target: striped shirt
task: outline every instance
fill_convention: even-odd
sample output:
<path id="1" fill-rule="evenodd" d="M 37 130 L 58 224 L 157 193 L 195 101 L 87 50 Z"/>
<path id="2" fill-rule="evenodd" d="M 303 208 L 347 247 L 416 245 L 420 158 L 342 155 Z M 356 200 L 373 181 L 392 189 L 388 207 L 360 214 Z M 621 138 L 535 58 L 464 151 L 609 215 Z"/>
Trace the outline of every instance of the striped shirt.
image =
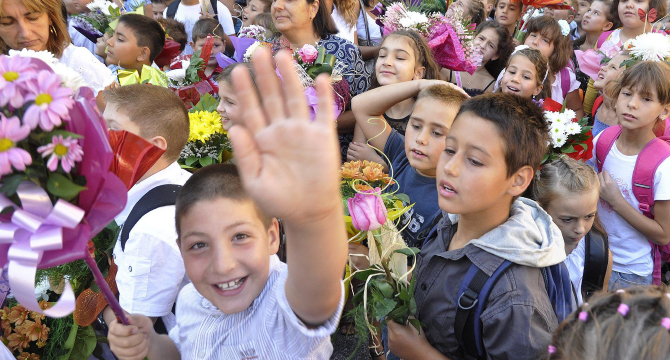
<path id="1" fill-rule="evenodd" d="M 318 328 L 310 329 L 297 317 L 291 308 L 286 297 L 285 287 L 288 271 L 286 264 L 280 262 L 277 256 L 273 255 L 270 260 L 270 269 L 267 282 L 261 293 L 247 309 L 239 313 L 228 315 L 222 313 L 210 302 L 200 295 L 192 284 L 186 285 L 180 292 L 176 307 L 177 324 L 170 332 L 170 337 L 178 348 L 183 359 L 214 359 L 227 360 L 278 359 L 329 359 L 333 349 L 329 336 L 336 330 L 345 299 L 342 295 L 337 310 L 330 319 Z"/>

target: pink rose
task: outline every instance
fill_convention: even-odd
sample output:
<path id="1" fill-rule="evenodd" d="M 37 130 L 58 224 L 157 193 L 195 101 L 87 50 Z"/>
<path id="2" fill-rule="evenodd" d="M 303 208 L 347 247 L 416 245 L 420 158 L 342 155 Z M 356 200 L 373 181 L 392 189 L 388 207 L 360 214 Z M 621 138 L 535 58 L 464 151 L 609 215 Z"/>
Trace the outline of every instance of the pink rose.
<path id="1" fill-rule="evenodd" d="M 312 45 L 306 44 L 308 45 L 303 46 L 298 52 L 301 57 L 302 61 L 306 63 L 313 63 L 316 59 L 318 55 L 318 50 Z"/>
<path id="2" fill-rule="evenodd" d="M 357 229 L 363 231 L 367 231 L 379 229 L 386 222 L 387 211 L 385 206 L 381 197 L 381 188 L 375 188 L 374 190 L 370 190 L 362 193 L 358 193 L 352 198 L 347 199 L 347 203 L 350 215 L 352 219 L 353 226 Z"/>

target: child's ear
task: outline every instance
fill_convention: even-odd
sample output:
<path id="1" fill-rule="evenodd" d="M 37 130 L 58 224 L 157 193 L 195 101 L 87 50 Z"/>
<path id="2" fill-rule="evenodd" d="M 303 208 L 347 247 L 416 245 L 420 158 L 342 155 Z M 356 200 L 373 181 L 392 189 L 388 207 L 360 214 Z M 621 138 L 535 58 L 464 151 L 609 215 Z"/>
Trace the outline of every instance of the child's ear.
<path id="1" fill-rule="evenodd" d="M 149 48 L 147 47 L 141 47 L 138 55 L 136 60 L 139 62 L 143 63 L 147 63 L 149 61 L 151 52 Z"/>
<path id="2" fill-rule="evenodd" d="M 533 93 L 533 96 L 536 96 L 541 93 L 543 89 L 543 85 L 539 85 L 535 90 Z"/>
<path id="3" fill-rule="evenodd" d="M 521 168 L 516 172 L 512 176 L 512 182 L 508 190 L 508 194 L 514 197 L 519 196 L 528 188 L 534 175 L 534 171 L 532 167 L 526 165 Z"/>
<path id="4" fill-rule="evenodd" d="M 659 118 L 663 120 L 668 118 L 669 116 L 670 118 L 670 104 L 665 104 L 667 105 L 664 105 L 662 113 L 659 116 Z"/>
<path id="5" fill-rule="evenodd" d="M 569 23 L 573 22 L 575 17 L 574 15 L 569 15 L 566 21 Z"/>
<path id="6" fill-rule="evenodd" d="M 148 140 L 148 141 L 158 148 L 165 150 L 167 149 L 167 142 L 165 138 L 161 136 L 156 136 L 154 137 Z"/>
<path id="7" fill-rule="evenodd" d="M 425 75 L 425 67 L 421 66 L 416 69 L 415 72 L 413 79 L 414 80 L 416 80 L 423 79 Z"/>
<path id="8" fill-rule="evenodd" d="M 605 23 L 602 29 L 603 33 L 604 31 L 608 31 L 613 27 L 613 23 L 612 22 L 608 22 L 606 23 Z"/>
<path id="9" fill-rule="evenodd" d="M 273 255 L 277 253 L 279 249 L 280 241 L 279 223 L 277 219 L 273 217 L 272 223 L 268 229 L 268 233 L 269 245 L 270 254 Z"/>

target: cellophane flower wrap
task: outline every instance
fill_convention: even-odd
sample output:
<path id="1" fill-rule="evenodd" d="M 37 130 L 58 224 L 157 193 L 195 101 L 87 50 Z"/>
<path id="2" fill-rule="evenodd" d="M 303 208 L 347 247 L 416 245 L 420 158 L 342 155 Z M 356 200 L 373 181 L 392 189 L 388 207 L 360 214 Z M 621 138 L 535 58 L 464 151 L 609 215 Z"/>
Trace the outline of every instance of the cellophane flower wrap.
<path id="1" fill-rule="evenodd" d="M 564 154 L 574 159 L 586 161 L 592 157 L 593 146 L 591 130 L 593 126 L 587 126 L 588 122 L 587 116 L 578 120 L 574 111 L 569 109 L 548 97 L 543 104 L 545 119 L 549 126 L 550 143 L 548 152 L 544 157 L 542 163 L 547 163 L 557 159 Z"/>
<path id="2" fill-rule="evenodd" d="M 202 49 L 202 50 L 194 53 L 190 59 L 182 61 L 179 69 L 173 69 L 166 74 L 170 82 L 170 86 L 189 109 L 199 102 L 202 95 L 208 94 L 218 98 L 218 88 L 215 88 L 211 82 L 206 79 L 205 70 L 213 48 L 213 37 L 209 34 Z"/>
<path id="3" fill-rule="evenodd" d="M 463 15 L 462 10 L 458 9 L 450 9 L 446 15 L 437 12 L 426 14 L 419 11 L 417 6 L 414 11 L 402 2 L 397 2 L 387 6 L 382 18 L 383 32 L 385 36 L 397 30 L 411 30 L 417 32 L 426 40 L 437 63 L 442 67 L 457 71 L 466 71 L 471 74 L 481 65 L 482 56 L 480 52 L 476 50 L 473 44 L 475 24 L 471 24 Z"/>
<path id="4" fill-rule="evenodd" d="M 367 257 L 370 263 L 369 268 L 353 270 L 350 262 L 345 283 L 348 288 L 352 277 L 364 283 L 358 292 L 352 287 L 354 308 L 346 315 L 353 318 L 356 328 L 356 334 L 359 340 L 359 345 L 367 341 L 369 335 L 376 336 L 382 324 L 390 320 L 403 324 L 411 323 L 418 328 L 419 322 L 409 316 L 416 314 L 416 305 L 413 298 L 414 282 L 409 280 L 412 269 L 407 269 L 407 257 L 418 253 L 418 248 L 409 248 L 402 239 L 400 230 L 396 227 L 398 218 L 412 207 L 409 203 L 409 198 L 404 194 L 397 193 L 392 187 L 397 185 L 393 178 L 384 172 L 381 164 L 367 161 L 352 161 L 344 164 L 341 169 L 342 180 L 341 187 L 342 198 L 345 205 L 345 224 L 350 237 L 350 242 L 356 243 L 366 239 L 369 250 Z"/>
<path id="5" fill-rule="evenodd" d="M 109 145 L 106 127 L 96 107 L 92 89 L 81 87 L 74 95 L 72 90 L 61 85 L 62 79 L 46 64 L 39 59 L 0 56 L 0 79 L 5 83 L 0 93 L 0 202 L 3 212 L 0 222 L 2 230 L 0 240 L 0 267 L 5 267 L 13 297 L 28 310 L 56 318 L 66 316 L 74 310 L 74 294 L 71 285 L 66 280 L 61 298 L 47 310 L 41 310 L 34 293 L 36 268 L 50 268 L 79 259 L 90 260 L 89 240 L 109 224 L 124 207 L 126 200 L 126 187 L 109 169 L 114 155 Z M 97 279 L 102 279 L 99 269 L 93 264 L 95 269 L 91 268 Z M 108 291 L 105 296 L 113 297 Z"/>
<path id="6" fill-rule="evenodd" d="M 343 77 L 346 65 L 337 60 L 335 56 L 331 54 L 327 54 L 324 47 L 307 44 L 301 48 L 293 52 L 294 66 L 303 87 L 310 111 L 310 117 L 312 121 L 315 119 L 318 100 L 318 96 L 314 86 L 316 77 L 323 73 L 330 74 L 331 84 L 335 94 L 334 113 L 336 119 L 346 108 L 351 100 L 350 89 L 349 85 Z"/>
<path id="7" fill-rule="evenodd" d="M 190 129 L 188 142 L 182 151 L 178 161 L 182 168 L 193 171 L 208 165 L 225 162 L 232 157 L 232 149 L 226 132 L 223 128 L 220 114 L 216 110 L 219 101 L 207 94 L 202 97 L 200 102 L 189 111 Z"/>

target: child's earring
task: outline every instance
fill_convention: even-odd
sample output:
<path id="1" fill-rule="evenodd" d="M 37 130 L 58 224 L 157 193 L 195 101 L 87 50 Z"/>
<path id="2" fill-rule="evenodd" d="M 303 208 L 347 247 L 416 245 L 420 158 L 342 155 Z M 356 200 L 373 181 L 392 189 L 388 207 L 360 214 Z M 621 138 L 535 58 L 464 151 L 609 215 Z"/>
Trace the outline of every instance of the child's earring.
<path id="1" fill-rule="evenodd" d="M 55 35 L 56 35 L 56 30 L 54 26 L 52 25 L 50 25 L 50 32 Z"/>

